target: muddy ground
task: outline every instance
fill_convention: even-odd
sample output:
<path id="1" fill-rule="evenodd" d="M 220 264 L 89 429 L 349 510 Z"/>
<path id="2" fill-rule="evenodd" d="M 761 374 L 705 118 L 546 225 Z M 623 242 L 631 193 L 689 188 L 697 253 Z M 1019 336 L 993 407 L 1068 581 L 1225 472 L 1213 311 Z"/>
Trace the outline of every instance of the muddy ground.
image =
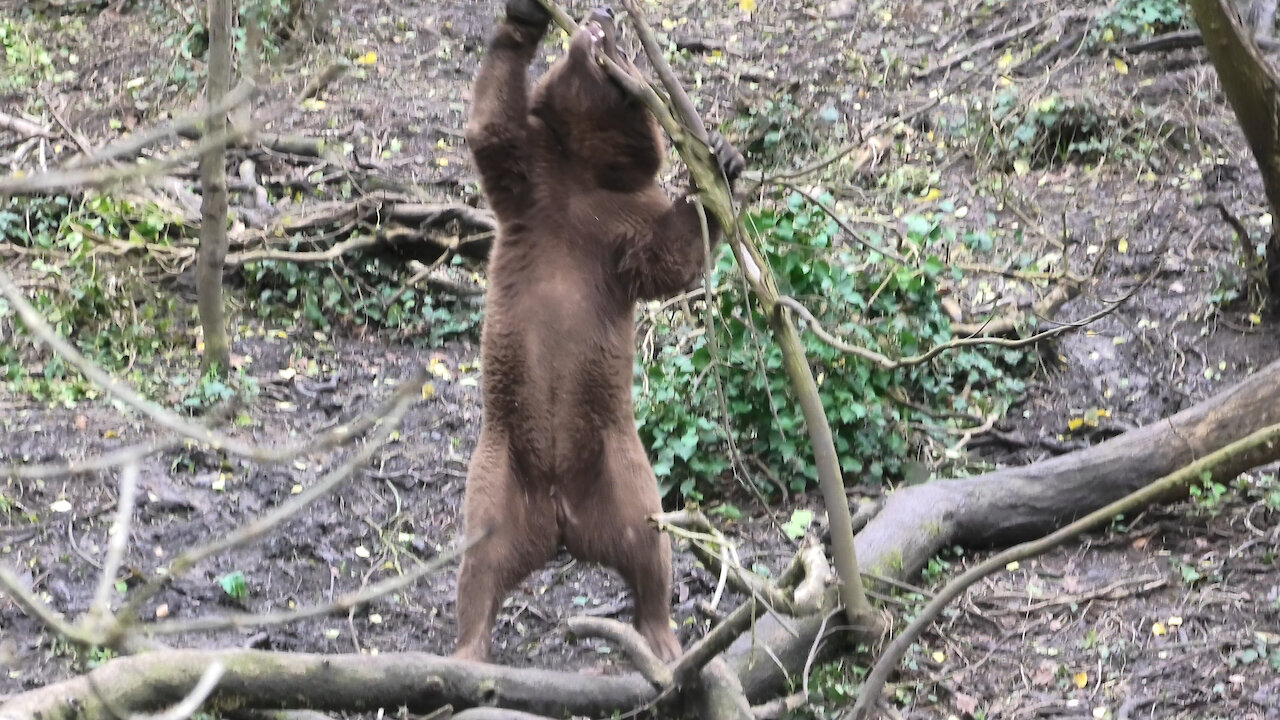
<path id="1" fill-rule="evenodd" d="M 1101 440 L 1187 407 L 1280 355 L 1275 321 L 1245 301 L 1215 301 L 1234 286 L 1235 235 L 1208 204 L 1219 199 L 1256 235 L 1270 225 L 1256 171 L 1201 50 L 1113 56 L 1069 40 L 1102 29 L 1091 3 L 871 2 L 848 19 L 824 20 L 819 2 L 759 0 L 750 15 L 736 4 L 665 0 L 648 6 L 680 49 L 671 55 L 707 119 L 747 152 L 754 170 L 804 166 L 887 116 L 942 100 L 893 132 L 891 149 L 857 172 L 836 169 L 811 181 L 833 191 L 849 214 L 892 222 L 905 211 L 942 213 L 995 239 L 991 251 L 955 258 L 993 266 L 1049 256 L 1065 239 L 1073 271 L 1093 276 L 1056 317 L 1082 318 L 1151 277 L 1119 311 L 1044 348 L 1029 391 L 1005 418 L 968 441 L 972 465 L 1024 463 Z M 1199 501 L 1149 511 L 975 586 L 925 640 L 895 687 L 904 718 L 1280 718 L 1280 504 L 1272 467 L 1211 508 Z M 437 355 L 451 373 L 434 379 L 435 395 L 409 411 L 398 440 L 379 452 L 368 470 L 263 542 L 202 563 L 147 604 L 146 613 L 181 619 L 241 609 L 259 611 L 321 603 L 436 554 L 455 541 L 465 467 L 480 415 L 472 340 L 429 349 L 386 335 L 352 333 L 318 339 L 310 329 L 262 327 L 244 313 L 235 347 L 262 388 L 244 435 L 267 445 L 294 440 L 369 409 L 426 356 Z M 469 84 L 498 1 L 379 2 L 340 4 L 333 36 L 274 67 L 269 103 L 292 95 L 337 53 L 377 52 L 377 63 L 323 93 L 324 108 L 288 111 L 278 128 L 345 140 L 368 159 L 396 140 L 400 149 L 381 169 L 447 202 L 479 202 L 461 135 Z M 174 80 L 173 66 L 200 67 L 165 42 L 183 34 L 192 9 L 170 3 L 115 3 L 13 12 L 70 76 L 0 98 L 0 106 L 42 115 L 49 101 L 93 145 L 189 104 L 198 85 Z M 189 546 L 230 531 L 342 462 L 347 449 L 272 468 L 185 448 L 155 455 L 142 465 L 142 496 L 128 566 L 135 582 Z M 1 485 L 3 561 L 59 610 L 74 616 L 88 607 L 116 495 L 112 475 Z M 617 578 L 561 557 L 525 582 L 501 613 L 494 651 L 500 663 L 605 672 L 627 667 L 599 642 L 573 642 L 561 630 L 564 616 L 585 612 L 626 619 L 629 600 Z M 453 635 L 453 568 L 346 617 L 172 640 L 183 644 L 323 651 L 449 650 Z M 83 457 L 156 436 L 157 430 L 105 402 L 45 408 L 0 388 L 0 461 L 26 463 Z M 0 694 L 35 687 L 74 673 L 77 657 L 4 599 L 0 601 Z M 1047 130 L 1101 148 L 1096 156 L 1040 162 L 1032 150 L 1009 149 L 1019 129 L 991 108 L 1030 108 L 1050 96 L 1084 114 Z M 746 561 L 779 569 L 790 553 L 759 507 L 734 497 L 749 517 L 728 525 Z M 716 580 L 678 553 L 674 610 L 684 644 L 706 630 L 709 619 L 697 608 Z M 981 317 L 998 300 L 1033 298 L 1028 284 L 1002 275 L 968 274 L 955 289 L 971 316 Z M 849 698 L 840 682 L 814 687 L 814 704 L 800 715 L 829 718 Z M 934 586 L 982 556 L 967 550 L 921 581 Z M 242 572 L 249 594 L 238 602 L 221 589 L 219 578 Z M 992 49 L 968 50 L 1037 18 L 1044 21 Z M 816 496 L 793 498 L 776 512 L 820 502 Z M 4 254 L 5 267 L 19 273 L 23 259 Z M 926 75 L 942 58 L 964 59 Z"/>

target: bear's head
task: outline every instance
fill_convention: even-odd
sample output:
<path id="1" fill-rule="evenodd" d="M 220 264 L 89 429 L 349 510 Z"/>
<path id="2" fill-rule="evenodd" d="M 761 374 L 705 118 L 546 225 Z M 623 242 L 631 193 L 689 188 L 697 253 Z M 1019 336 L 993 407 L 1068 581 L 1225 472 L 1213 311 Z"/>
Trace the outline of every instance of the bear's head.
<path id="1" fill-rule="evenodd" d="M 585 20 L 571 39 L 569 51 L 548 70 L 532 93 L 531 114 L 544 123 L 572 167 L 584 169 L 586 179 L 601 187 L 619 191 L 629 191 L 653 182 L 662 163 L 662 144 L 657 123 L 642 103 L 616 82 L 595 57 L 597 48 L 639 79 L 639 73 L 631 62 L 618 52 L 613 11 L 607 8 L 596 8 Z"/>

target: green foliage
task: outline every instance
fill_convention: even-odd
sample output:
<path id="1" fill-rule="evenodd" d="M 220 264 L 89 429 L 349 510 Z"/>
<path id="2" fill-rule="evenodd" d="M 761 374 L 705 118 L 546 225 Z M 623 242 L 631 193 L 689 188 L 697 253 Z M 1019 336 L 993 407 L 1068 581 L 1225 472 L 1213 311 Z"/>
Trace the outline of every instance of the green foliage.
<path id="1" fill-rule="evenodd" d="M 1107 113 L 1086 100 L 1069 98 L 1056 94 L 1031 102 L 1024 102 L 1016 89 L 1009 89 L 997 95 L 992 112 L 996 132 L 1002 136 L 996 141 L 1007 158 L 1024 158 L 1032 166 L 1047 166 L 1069 161 L 1095 162 L 1113 149 L 1114 123 Z"/>
<path id="2" fill-rule="evenodd" d="M 248 595 L 248 588 L 246 579 L 244 575 L 241 571 L 235 571 L 224 575 L 219 578 L 219 585 L 228 596 L 236 600 L 244 600 Z"/>
<path id="3" fill-rule="evenodd" d="M 44 48 L 11 19 L 0 18 L 0 92 L 10 92 L 28 88 L 52 74 L 53 69 L 52 58 Z"/>
<path id="4" fill-rule="evenodd" d="M 165 246 L 176 221 L 158 207 L 99 195 L 74 202 L 64 196 L 44 198 L 13 198 L 0 209 L 0 243 L 11 243 L 27 249 L 31 256 L 27 283 L 36 289 L 31 301 L 53 328 L 106 370 L 113 372 L 136 371 L 172 350 L 178 322 L 188 314 L 173 297 L 161 293 L 144 277 L 140 264 L 104 251 L 136 250 L 152 244 Z M 0 380 L 38 400 L 67 405 L 96 396 L 97 390 L 57 356 L 42 352 L 43 366 L 33 367 L 24 361 L 21 346 L 8 341 L 0 345 Z M 0 337 L 28 332 L 7 308 L 0 308 Z M 145 379 L 135 374 L 133 381 L 146 387 Z"/>
<path id="5" fill-rule="evenodd" d="M 775 98 L 767 98 L 751 107 L 732 121 L 732 131 L 738 137 L 748 139 L 739 148 L 748 157 L 752 165 L 769 166 L 786 165 L 792 158 L 809 156 L 819 149 L 818 138 L 814 135 L 813 110 L 796 104 L 790 95 L 783 94 Z"/>
<path id="6" fill-rule="evenodd" d="M 714 328 L 717 353 L 713 353 L 707 334 L 674 316 L 657 318 L 661 340 L 650 358 L 637 358 L 635 395 L 639 430 L 652 458 L 663 495 L 678 489 L 682 496 L 698 500 L 731 467 L 726 427 L 740 453 L 757 458 L 793 490 L 801 491 L 818 479 L 803 421 L 782 366 L 782 357 L 765 318 L 741 287 L 729 248 L 721 247 L 712 276 L 718 318 Z M 906 217 L 907 237 L 921 260 L 918 267 L 893 265 L 877 254 L 862 254 L 833 244 L 839 226 L 797 194 L 783 208 L 753 213 L 748 222 L 779 282 L 780 291 L 805 303 L 828 330 L 852 343 L 894 357 L 918 354 L 951 338 L 950 322 L 942 307 L 937 281 L 945 266 L 930 250 L 936 243 L 955 241 L 955 229 L 918 216 Z M 843 473 L 873 484 L 900 477 L 903 464 L 915 455 L 907 423 L 935 424 L 929 413 L 891 399 L 894 395 L 916 399 L 912 404 L 939 413 L 987 414 L 1002 411 L 1023 384 L 1013 375 L 1027 360 L 1023 351 L 978 346 L 948 352 L 923 365 L 891 371 L 834 349 L 802 329 L 804 345 L 834 437 Z M 719 419 L 721 387 L 729 421 Z"/>
<path id="7" fill-rule="evenodd" d="M 807 509 L 798 508 L 793 511 L 791 516 L 787 523 L 783 525 L 782 529 L 789 538 L 796 540 L 804 536 L 812 522 L 814 515 L 812 511 Z"/>
<path id="8" fill-rule="evenodd" d="M 788 720 L 823 720 L 840 717 L 857 699 L 868 668 L 851 663 L 847 660 L 838 660 L 833 662 L 816 664 L 808 682 L 808 701 L 804 706 L 782 716 Z"/>
<path id="9" fill-rule="evenodd" d="M 1190 17 L 1186 12 L 1184 0 L 1119 0 L 1108 13 L 1099 18 L 1098 26 L 1094 31 L 1095 39 L 1100 39 L 1105 42 L 1113 38 L 1128 38 L 1132 39 L 1148 37 L 1189 27 Z"/>
<path id="10" fill-rule="evenodd" d="M 481 308 L 465 299 L 440 298 L 420 289 L 402 289 L 411 275 L 402 261 L 364 254 L 354 259 L 341 259 L 326 263 L 301 264 L 271 260 L 247 263 L 241 269 L 249 295 L 257 297 L 256 307 L 260 316 L 287 320 L 300 319 L 315 328 L 328 330 L 336 323 L 352 326 L 393 329 L 417 341 L 437 345 L 449 339 L 474 333 L 481 323 Z"/>
<path id="11" fill-rule="evenodd" d="M 1187 152 L 1195 145 L 1186 127 L 1171 124 L 1167 117 L 1158 113 L 1149 116 L 1142 108 L 1112 106 L 1100 103 L 1094 97 L 1068 94 L 1030 95 L 1016 85 L 998 91 L 989 104 L 976 103 L 963 121 L 949 128 L 954 137 L 967 139 L 1000 170 L 1023 173 L 1033 167 L 1040 168 L 1070 163 L 1081 164 L 1097 163 L 1105 158 L 1129 162 L 1158 171 L 1164 166 L 1168 152 Z"/>
<path id="12" fill-rule="evenodd" d="M 1212 473 L 1207 470 L 1202 473 L 1197 482 L 1192 483 L 1189 488 L 1189 493 L 1195 505 L 1200 511 L 1215 517 L 1221 510 L 1229 490 L 1225 484 L 1213 480 Z"/>
<path id="13" fill-rule="evenodd" d="M 233 378 L 226 380 L 219 378 L 216 367 L 211 366 L 190 388 L 185 387 L 189 384 L 187 377 L 181 375 L 173 379 L 173 384 L 186 392 L 181 403 L 186 407 L 196 410 L 208 409 L 233 397 L 239 392 L 248 398 L 257 394 L 257 380 L 246 374 L 242 368 L 238 368 Z"/>

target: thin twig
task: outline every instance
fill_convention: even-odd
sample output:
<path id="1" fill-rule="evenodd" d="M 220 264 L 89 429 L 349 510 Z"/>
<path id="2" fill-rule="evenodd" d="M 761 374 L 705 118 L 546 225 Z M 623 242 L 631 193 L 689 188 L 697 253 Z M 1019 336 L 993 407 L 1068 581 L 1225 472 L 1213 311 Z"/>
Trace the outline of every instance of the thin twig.
<path id="1" fill-rule="evenodd" d="M 425 379 L 425 369 L 419 368 L 415 374 L 416 382 L 408 383 L 397 391 L 395 405 L 383 420 L 381 426 L 358 452 L 340 466 L 323 477 L 314 485 L 251 522 L 226 535 L 201 546 L 188 550 L 174 560 L 163 573 L 154 577 L 129 598 L 129 602 L 121 609 L 120 616 L 126 618 L 136 617 L 141 605 L 153 596 L 170 581 L 200 561 L 215 554 L 250 542 L 278 527 L 286 520 L 329 493 L 367 462 L 396 429 L 407 410 L 415 400 L 415 396 Z"/>
<path id="2" fill-rule="evenodd" d="M 1077 321 L 1067 322 L 1025 338 L 975 337 L 957 338 L 935 346 L 922 354 L 899 359 L 891 359 L 875 351 L 846 343 L 828 332 L 807 308 L 793 298 L 786 296 L 779 297 L 778 303 L 797 313 L 818 337 L 833 348 L 874 363 L 887 370 L 892 370 L 922 364 L 947 351 L 965 347 L 987 345 L 1011 348 L 1023 347 L 1093 323 L 1115 311 L 1144 286 L 1140 284 L 1127 294 L 1101 310 Z"/>
<path id="3" fill-rule="evenodd" d="M 244 82 L 229 92 L 215 105 L 204 112 L 190 115 L 152 129 L 136 133 L 116 143 L 112 143 L 89 155 L 73 158 L 64 166 L 69 169 L 123 158 L 136 156 L 143 148 L 162 140 L 179 136 L 181 133 L 193 130 L 217 113 L 226 113 L 253 98 L 260 91 L 253 83 Z"/>
<path id="4" fill-rule="evenodd" d="M 423 564 L 409 573 L 385 579 L 354 592 L 346 594 L 327 604 L 262 614 L 247 613 L 186 620 L 174 620 L 147 625 L 141 629 L 148 635 L 167 635 L 216 631 L 231 628 L 258 627 L 286 624 L 348 610 L 411 586 L 424 577 L 434 573 L 455 559 L 475 543 L 487 536 L 487 532 L 477 537 L 467 539 L 460 545 Z"/>
<path id="5" fill-rule="evenodd" d="M 110 593 L 113 587 L 127 547 L 130 527 L 135 504 L 138 476 L 138 466 L 136 462 L 127 462 L 122 468 L 115 516 L 109 531 L 107 552 L 100 573 L 99 581 L 89 611 L 103 622 L 110 618 Z"/>
<path id="6" fill-rule="evenodd" d="M 408 391 L 403 387 L 375 413 L 367 414 L 348 424 L 340 425 L 321 435 L 293 445 L 265 448 L 246 443 L 189 420 L 150 401 L 87 359 L 53 329 L 24 297 L 9 275 L 0 269 L 0 293 L 13 305 L 24 325 L 38 338 L 95 384 L 156 423 L 189 438 L 258 462 L 269 463 L 287 462 L 307 452 L 317 451 L 346 442 L 377 422 L 384 408 L 397 401 L 396 397 Z M 422 379 L 414 386 L 410 380 L 410 390 L 416 390 L 426 379 L 425 373 L 420 371 L 413 377 Z"/>

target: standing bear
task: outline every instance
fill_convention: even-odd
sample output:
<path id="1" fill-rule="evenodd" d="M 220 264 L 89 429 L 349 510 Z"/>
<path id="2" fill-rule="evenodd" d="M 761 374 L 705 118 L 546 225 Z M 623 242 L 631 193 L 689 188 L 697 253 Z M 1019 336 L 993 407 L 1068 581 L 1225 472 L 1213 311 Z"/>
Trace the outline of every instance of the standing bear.
<path id="1" fill-rule="evenodd" d="M 701 276 L 705 254 L 697 208 L 687 197 L 673 203 L 656 183 L 663 153 L 659 128 L 645 107 L 614 81 L 594 57 L 597 49 L 635 73 L 634 67 L 617 52 L 612 9 L 594 9 L 572 38 L 569 49 L 529 92 L 528 69 L 551 18 L 537 0 L 507 0 L 505 16 L 491 37 L 475 83 L 466 139 L 499 227 L 489 262 L 489 283 L 481 341 L 483 421 L 466 480 L 463 521 L 467 538 L 485 537 L 464 554 L 457 583 L 458 642 L 454 657 L 487 662 L 496 615 L 509 591 L 550 559 L 562 544 L 577 559 L 610 567 L 623 576 L 635 599 L 634 624 L 655 653 L 669 662 L 682 652 L 670 621 L 671 551 L 669 540 L 650 525 L 645 516 L 662 511 L 655 477 L 636 429 L 632 400 L 635 304 L 688 290 Z M 730 181 L 743 170 L 743 157 L 714 133 L 713 150 Z M 713 243 L 719 240 L 719 227 L 709 217 Z"/>

